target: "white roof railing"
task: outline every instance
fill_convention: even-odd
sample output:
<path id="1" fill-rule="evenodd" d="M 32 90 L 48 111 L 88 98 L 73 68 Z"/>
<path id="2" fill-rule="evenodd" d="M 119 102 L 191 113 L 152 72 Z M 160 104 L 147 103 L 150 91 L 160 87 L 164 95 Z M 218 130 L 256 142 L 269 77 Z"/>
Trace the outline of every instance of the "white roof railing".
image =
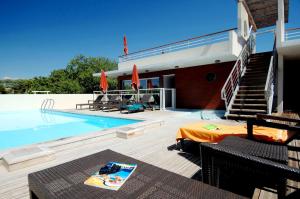
<path id="1" fill-rule="evenodd" d="M 119 63 L 138 59 L 157 55 L 164 54 L 181 50 L 198 47 L 201 46 L 215 43 L 229 40 L 229 33 L 230 31 L 234 31 L 237 29 L 235 28 L 231 29 L 230 29 L 217 32 L 200 36 L 180 41 L 163 45 L 161 46 L 156 47 L 142 50 L 125 55 L 119 56 Z"/>
<path id="2" fill-rule="evenodd" d="M 300 39 L 300 28 L 289 28 L 291 29 L 286 29 L 285 36 L 285 40 L 293 40 Z"/>

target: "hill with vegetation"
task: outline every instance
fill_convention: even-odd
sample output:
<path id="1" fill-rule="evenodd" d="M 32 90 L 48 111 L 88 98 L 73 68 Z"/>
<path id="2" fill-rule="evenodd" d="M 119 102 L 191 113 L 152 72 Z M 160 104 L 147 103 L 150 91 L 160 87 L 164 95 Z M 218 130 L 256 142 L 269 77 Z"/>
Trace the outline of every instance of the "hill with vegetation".
<path id="1" fill-rule="evenodd" d="M 4 94 L 7 93 L 30 93 L 35 90 L 42 91 L 49 91 L 52 93 L 62 94 L 81 93 L 91 93 L 94 91 L 99 90 L 99 77 L 93 77 L 93 73 L 101 72 L 102 68 L 105 71 L 113 70 L 117 68 L 117 62 L 106 58 L 100 57 L 88 57 L 80 55 L 73 58 L 67 65 L 65 69 L 53 70 L 48 77 L 35 77 L 31 79 L 5 80 L 0 80 L 0 93 Z M 109 89 L 115 89 L 117 86 L 117 82 L 115 78 L 108 78 Z"/>

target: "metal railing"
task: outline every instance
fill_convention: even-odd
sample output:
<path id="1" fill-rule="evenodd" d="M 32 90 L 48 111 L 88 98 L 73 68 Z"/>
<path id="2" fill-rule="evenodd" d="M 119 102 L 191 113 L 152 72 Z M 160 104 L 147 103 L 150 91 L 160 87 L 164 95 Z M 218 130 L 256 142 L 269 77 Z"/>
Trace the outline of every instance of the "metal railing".
<path id="1" fill-rule="evenodd" d="M 264 90 L 265 97 L 267 104 L 267 113 L 270 114 L 272 113 L 273 102 L 274 94 L 274 88 L 276 79 L 275 76 L 275 71 L 277 68 L 277 57 L 276 42 L 276 38 L 275 38 L 272 57 L 271 57 L 268 71 L 267 78 Z"/>
<path id="2" fill-rule="evenodd" d="M 33 94 L 49 94 L 51 92 L 49 91 L 32 91 Z"/>
<path id="3" fill-rule="evenodd" d="M 143 95 L 152 95 L 154 98 L 154 102 L 160 110 L 164 110 L 168 108 L 175 109 L 176 107 L 176 89 L 172 88 L 153 88 L 151 89 L 139 89 L 138 91 L 130 90 L 112 90 L 105 92 L 107 93 L 103 93 L 100 91 L 94 91 L 93 94 L 93 100 L 95 100 L 99 95 L 103 95 L 110 96 L 117 95 L 121 97 L 122 100 L 125 97 L 130 97 L 131 100 L 134 100 L 138 102 Z"/>
<path id="4" fill-rule="evenodd" d="M 164 54 L 181 50 L 198 47 L 201 46 L 229 40 L 229 32 L 232 31 L 236 30 L 236 28 L 232 28 L 234 29 L 230 29 L 221 31 L 214 33 L 204 35 L 193 38 L 180 41 L 160 46 L 143 50 L 135 52 L 125 55 L 119 56 L 119 63 L 142 58 L 158 55 Z"/>
<path id="5" fill-rule="evenodd" d="M 293 40 L 300 39 L 300 28 L 289 28 L 291 29 L 286 29 L 285 34 L 285 40 Z"/>
<path id="6" fill-rule="evenodd" d="M 226 113 L 227 115 L 229 109 L 230 109 L 233 102 L 234 96 L 236 95 L 239 85 L 242 76 L 243 76 L 249 61 L 249 58 L 253 51 L 255 46 L 255 38 L 253 33 L 251 33 L 242 50 L 239 55 L 235 64 L 224 85 L 221 91 L 221 96 L 222 98 L 225 102 L 226 109 Z"/>

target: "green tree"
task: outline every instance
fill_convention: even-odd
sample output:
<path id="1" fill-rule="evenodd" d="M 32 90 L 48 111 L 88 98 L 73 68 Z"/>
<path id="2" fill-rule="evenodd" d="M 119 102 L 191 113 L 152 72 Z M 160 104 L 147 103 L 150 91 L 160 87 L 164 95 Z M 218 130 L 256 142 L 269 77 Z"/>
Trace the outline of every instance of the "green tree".
<path id="1" fill-rule="evenodd" d="M 52 92 L 50 93 L 91 93 L 96 90 L 99 90 L 99 77 L 93 77 L 93 73 L 100 73 L 102 69 L 106 71 L 113 70 L 117 68 L 117 64 L 116 62 L 103 57 L 88 57 L 81 55 L 79 55 L 70 60 L 65 69 L 53 70 L 49 76 L 50 77 L 34 77 L 33 79 L 25 80 L 15 80 L 9 83 L 12 90 L 16 93 L 29 93 L 35 90 L 39 90 L 43 91 L 47 90 Z M 117 88 L 117 80 L 114 78 L 108 78 L 109 89 L 112 90 Z"/>
<path id="2" fill-rule="evenodd" d="M 0 94 L 6 94 L 6 90 L 2 84 L 0 84 Z"/>

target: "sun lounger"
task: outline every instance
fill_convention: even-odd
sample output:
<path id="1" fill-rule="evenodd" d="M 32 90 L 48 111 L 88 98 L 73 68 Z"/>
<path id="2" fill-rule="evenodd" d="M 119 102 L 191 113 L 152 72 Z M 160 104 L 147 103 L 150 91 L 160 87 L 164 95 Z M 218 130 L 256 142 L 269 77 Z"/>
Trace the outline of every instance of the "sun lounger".
<path id="1" fill-rule="evenodd" d="M 180 128 L 177 133 L 176 140 L 179 141 L 183 139 L 188 139 L 197 142 L 209 142 L 216 143 L 221 141 L 228 136 L 232 136 L 247 137 L 247 124 L 236 124 L 231 125 L 227 124 L 227 125 L 223 124 L 204 121 L 199 122 L 185 125 Z M 271 141 L 276 142 L 283 143 L 290 139 L 292 133 L 285 130 L 278 129 L 258 126 L 253 126 L 253 135 L 258 139 L 266 141 Z"/>
<path id="2" fill-rule="evenodd" d="M 138 112 L 146 110 L 145 109 L 145 108 L 143 104 L 135 101 L 136 100 L 127 99 L 123 99 L 121 104 L 120 105 L 119 109 L 121 113 L 124 113 L 125 110 L 128 114 L 129 113 Z"/>
<path id="3" fill-rule="evenodd" d="M 88 103 L 76 104 L 76 109 L 80 108 L 81 110 L 83 106 L 88 106 L 89 110 L 91 107 L 95 107 L 93 106 L 97 104 L 102 100 L 103 96 L 104 95 L 99 95 L 94 101 L 92 100 L 88 100 Z"/>
<path id="4" fill-rule="evenodd" d="M 140 102 L 142 105 L 143 103 L 143 106 L 147 109 L 153 110 L 154 108 L 155 99 L 154 99 L 153 95 L 149 94 L 145 94 L 141 97 Z"/>
<path id="5" fill-rule="evenodd" d="M 102 111 L 108 111 L 115 110 L 119 110 L 120 104 L 122 100 L 121 96 L 119 95 L 111 95 L 110 94 L 109 99 L 107 102 L 100 104 L 99 103 L 98 109 L 102 109 Z"/>
<path id="6" fill-rule="evenodd" d="M 120 110 L 121 114 L 125 110 L 129 113 L 144 111 L 146 109 L 154 110 L 154 108 L 153 104 L 155 101 L 153 96 L 149 94 L 144 94 L 141 98 L 139 102 L 137 102 L 134 100 L 123 100 L 123 102 L 120 107 Z"/>
<path id="7" fill-rule="evenodd" d="M 259 114 L 256 119 L 248 120 L 247 124 L 237 124 L 227 125 L 215 122 L 203 121 L 185 125 L 180 128 L 177 133 L 176 140 L 179 141 L 187 139 L 197 142 L 211 142 L 216 143 L 222 141 L 225 137 L 229 136 L 250 137 L 260 140 L 271 142 L 283 143 L 287 143 L 296 137 L 295 132 L 300 127 L 296 127 L 295 124 L 300 123 L 300 119 L 294 119 L 286 117 L 278 116 L 272 116 Z M 293 125 L 281 124 L 284 122 L 293 122 Z M 271 119 L 273 121 L 277 121 L 277 123 L 265 121 Z"/>

